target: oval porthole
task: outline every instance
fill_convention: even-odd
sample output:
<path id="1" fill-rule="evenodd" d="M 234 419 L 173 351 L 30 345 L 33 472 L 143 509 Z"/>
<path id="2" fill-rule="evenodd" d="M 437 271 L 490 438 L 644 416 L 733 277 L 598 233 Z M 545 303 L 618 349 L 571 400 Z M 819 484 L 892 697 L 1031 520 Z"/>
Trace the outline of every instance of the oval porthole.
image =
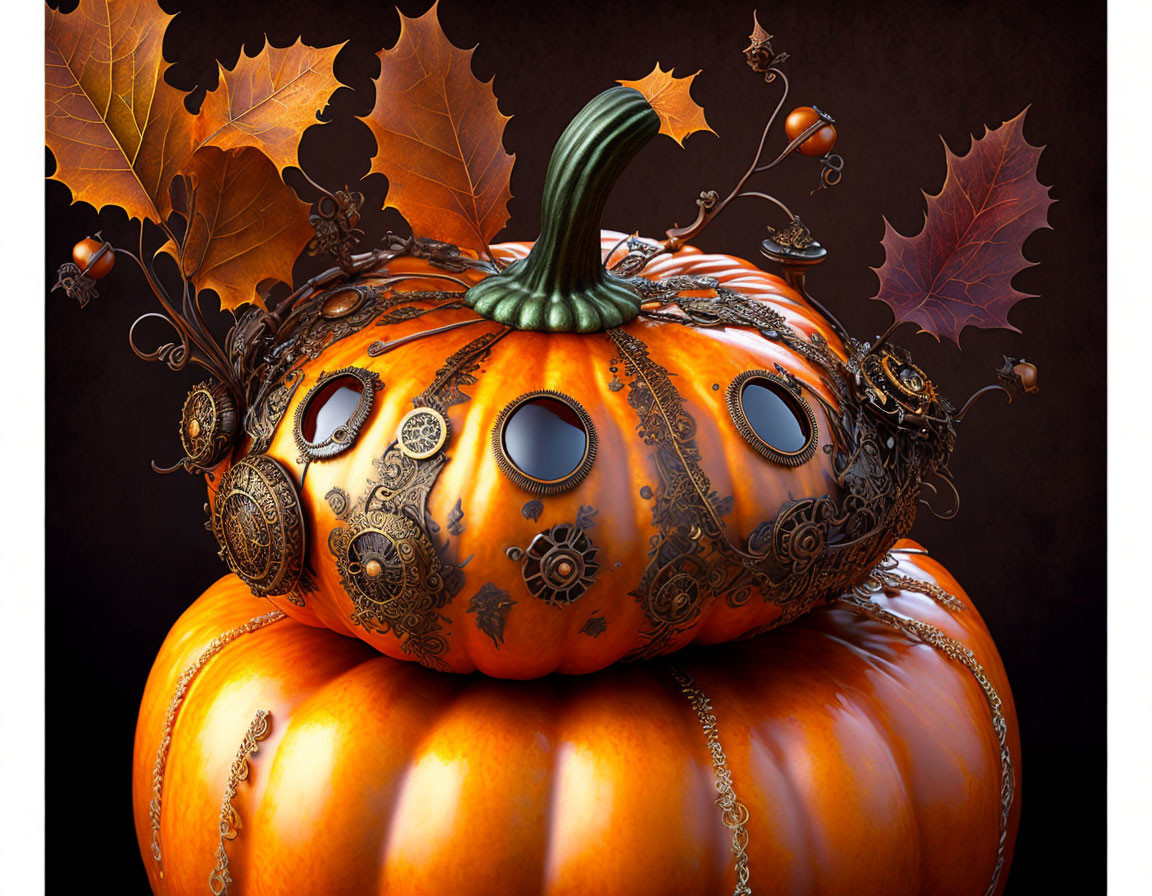
<path id="1" fill-rule="evenodd" d="M 379 381 L 375 373 L 359 368 L 349 367 L 321 377 L 297 407 L 294 424 L 295 441 L 304 458 L 314 460 L 335 456 L 351 446 L 370 413 Z"/>
<path id="2" fill-rule="evenodd" d="M 809 406 L 799 397 L 782 377 L 764 370 L 754 370 L 743 373 L 734 379 L 728 389 L 727 398 L 730 414 L 738 430 L 754 449 L 772 461 L 790 466 L 800 465 L 812 458 L 815 453 L 818 432 L 815 418 Z"/>
<path id="3" fill-rule="evenodd" d="M 497 420 L 493 433 L 493 447 L 499 468 L 521 488 L 534 493 L 547 495 L 559 493 L 574 487 L 585 478 L 595 459 L 597 438 L 590 416 L 575 400 L 561 393 L 544 390 L 523 395 L 504 408 Z"/>

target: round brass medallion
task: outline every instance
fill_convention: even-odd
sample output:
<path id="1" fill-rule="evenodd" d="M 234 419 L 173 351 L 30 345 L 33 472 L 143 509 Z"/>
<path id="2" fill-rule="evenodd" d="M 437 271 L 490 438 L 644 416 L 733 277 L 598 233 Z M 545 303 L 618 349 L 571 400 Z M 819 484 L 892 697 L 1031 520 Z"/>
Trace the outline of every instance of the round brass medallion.
<path id="1" fill-rule="evenodd" d="M 182 448 L 188 461 L 200 467 L 210 467 L 222 460 L 229 452 L 238 427 L 238 415 L 230 393 L 221 383 L 205 382 L 197 385 L 188 393 L 182 410 L 179 430 Z"/>
<path id="2" fill-rule="evenodd" d="M 418 407 L 407 413 L 401 421 L 398 428 L 398 439 L 400 450 L 408 457 L 418 460 L 426 459 L 436 454 L 446 442 L 449 434 L 449 423 L 439 411 L 429 407 Z"/>
<path id="3" fill-rule="evenodd" d="M 220 546 L 220 557 L 233 572 L 246 582 L 257 597 L 287 594 L 295 588 L 302 572 L 305 552 L 304 522 L 298 493 L 286 469 L 267 455 L 250 455 L 232 466 L 222 477 L 212 516 L 213 532 Z"/>

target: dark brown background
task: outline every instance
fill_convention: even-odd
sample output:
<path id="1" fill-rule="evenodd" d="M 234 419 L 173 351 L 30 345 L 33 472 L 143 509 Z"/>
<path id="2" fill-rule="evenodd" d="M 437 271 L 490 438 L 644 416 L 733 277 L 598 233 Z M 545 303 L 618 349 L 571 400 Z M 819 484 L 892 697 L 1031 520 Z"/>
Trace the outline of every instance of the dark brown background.
<path id="1" fill-rule="evenodd" d="M 846 170 L 842 185 L 808 200 L 818 165 L 798 156 L 764 184 L 798 209 L 831 254 L 809 288 L 863 338 L 884 329 L 892 318 L 874 294 L 884 214 L 903 233 L 920 228 L 923 189 L 938 191 L 945 170 L 938 134 L 963 153 L 969 136 L 1032 105 L 1024 134 L 1047 148 L 1040 162 L 1040 179 L 1053 185 L 1052 228 L 1031 238 L 1026 253 L 1041 264 L 1017 277 L 1017 287 L 1043 296 L 1023 303 L 1010 315 L 1022 334 L 968 330 L 963 353 L 906 329 L 900 339 L 956 402 L 989 380 L 1003 353 L 1022 354 L 1041 368 L 1042 393 L 1008 407 L 1000 396 L 985 400 L 966 422 L 951 466 L 964 498 L 960 517 L 945 524 L 925 514 L 915 531 L 964 583 L 989 623 L 1012 679 L 1023 735 L 1023 820 L 1008 892 L 1101 892 L 1104 863 L 1105 231 L 1105 17 L 1103 5 L 956 3 L 948 6 L 876 2 L 761 4 L 761 21 L 790 55 L 791 106 L 816 103 L 837 118 Z M 147 892 L 129 813 L 130 761 L 137 704 L 154 654 L 174 618 L 221 572 L 211 536 L 202 529 L 203 486 L 185 474 L 159 478 L 146 463 L 178 459 L 177 414 L 192 379 L 134 359 L 125 344 L 127 326 L 152 301 L 138 273 L 122 263 L 84 313 L 56 292 L 48 302 L 48 827 L 50 892 L 60 892 L 76 866 L 125 892 Z M 617 78 L 641 78 L 657 59 L 684 74 L 704 69 L 693 91 L 720 137 L 694 135 L 683 151 L 664 139 L 653 142 L 619 182 L 608 205 L 604 225 L 653 235 L 694 215 L 693 199 L 702 188 L 727 189 L 748 165 L 766 111 L 777 97 L 742 64 L 753 3 L 476 3 L 442 0 L 440 14 L 448 36 L 464 47 L 479 42 L 473 68 L 483 80 L 494 74 L 503 111 L 514 114 L 504 142 L 517 156 L 507 238 L 532 239 L 538 231 L 539 193 L 551 145 L 573 113 Z M 397 17 L 379 0 L 254 3 L 235 0 L 163 1 L 175 18 L 163 43 L 172 83 L 200 98 L 216 81 L 216 58 L 231 68 L 241 47 L 257 52 L 266 33 L 273 44 L 347 42 L 335 70 L 348 85 L 333 97 L 328 123 L 306 132 L 301 155 L 312 176 L 332 189 L 365 176 L 374 147 L 367 128 L 351 118 L 372 109 L 376 51 L 397 39 Z M 123 213 L 70 204 L 66 188 L 47 183 L 47 283 L 78 237 L 97 230 L 123 246 L 136 239 Z M 772 207 L 751 202 L 730 208 L 698 241 L 702 248 L 754 258 Z M 400 224 L 376 211 L 365 216 L 370 237 Z M 377 175 L 360 186 L 378 208 L 387 184 Z M 403 0 L 406 15 L 423 13 L 427 0 Z M 297 264 L 297 280 L 317 271 L 312 258 Z"/>

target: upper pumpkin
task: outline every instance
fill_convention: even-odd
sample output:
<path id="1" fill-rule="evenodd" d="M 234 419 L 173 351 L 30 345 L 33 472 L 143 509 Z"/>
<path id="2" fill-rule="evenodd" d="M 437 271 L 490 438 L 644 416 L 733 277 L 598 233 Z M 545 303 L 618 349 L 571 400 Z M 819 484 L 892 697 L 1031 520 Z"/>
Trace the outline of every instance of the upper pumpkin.
<path id="1" fill-rule="evenodd" d="M 912 522 L 920 481 L 947 457 L 948 434 L 905 419 L 933 419 L 935 390 L 913 365 L 889 353 L 871 354 L 841 342 L 831 324 L 785 283 L 738 259 L 686 249 L 648 263 L 641 278 L 616 277 L 604 261 L 621 237 L 598 229 L 605 199 L 617 175 L 660 127 L 655 111 L 638 91 L 616 86 L 592 100 L 559 138 L 545 181 L 541 236 L 535 243 L 495 247 L 504 269 L 462 264 L 442 247 L 413 243 L 381 268 L 298 299 L 278 331 L 263 384 L 245 412 L 247 436 L 224 475 L 213 479 L 212 524 L 225 562 L 249 584 L 297 619 L 359 636 L 391 655 L 446 669 L 520 678 L 595 670 L 623 657 L 655 656 L 698 641 L 719 642 L 779 624 L 858 583 Z M 185 410 L 183 434 L 224 431 L 204 390 Z"/>
<path id="2" fill-rule="evenodd" d="M 322 346 L 255 410 L 271 416 L 268 439 L 244 449 L 277 464 L 255 471 L 250 458 L 212 482 L 215 528 L 229 563 L 294 618 L 359 636 L 390 655 L 448 669 L 512 677 L 595 670 L 623 657 L 666 653 L 691 641 L 719 642 L 790 619 L 866 574 L 911 518 L 864 497 L 858 460 L 842 487 L 845 443 L 843 395 L 834 372 L 817 359 L 843 364 L 845 349 L 820 315 L 783 282 L 740 259 L 688 249 L 651 263 L 644 276 L 652 286 L 673 277 L 713 278 L 675 284 L 706 287 L 657 300 L 636 321 L 598 334 L 526 332 L 486 320 L 461 305 L 459 289 L 424 260 L 399 258 L 383 271 L 317 294 L 306 303 L 293 347 Z M 747 325 L 712 326 L 683 312 L 694 300 Z M 495 247 L 504 261 L 526 256 L 527 243 Z M 291 504 L 299 488 L 299 521 L 276 502 Z M 263 503 L 277 512 L 250 513 Z"/>

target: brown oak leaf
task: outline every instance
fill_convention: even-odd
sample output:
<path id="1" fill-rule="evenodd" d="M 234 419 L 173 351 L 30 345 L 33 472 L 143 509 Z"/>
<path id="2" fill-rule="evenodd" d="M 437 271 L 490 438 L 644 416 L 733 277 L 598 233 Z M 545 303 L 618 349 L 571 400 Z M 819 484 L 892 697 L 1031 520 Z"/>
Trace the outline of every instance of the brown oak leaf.
<path id="1" fill-rule="evenodd" d="M 225 149 L 251 145 L 262 150 L 280 170 L 298 164 L 298 146 L 304 130 L 317 122 L 317 114 L 326 107 L 331 95 L 340 85 L 333 72 L 334 60 L 344 44 L 321 48 L 308 47 L 299 39 L 293 46 L 278 48 L 268 44 L 254 57 L 242 53 L 232 71 L 219 66 L 219 87 L 207 94 L 196 120 L 195 143 L 197 148 L 209 144 Z"/>
<path id="2" fill-rule="evenodd" d="M 511 198 L 510 179 L 515 156 L 507 153 L 502 144 L 504 128 L 510 117 L 500 113 L 491 82 L 477 80 L 471 70 L 472 51 L 454 47 L 441 30 L 435 5 L 420 18 L 401 17 L 401 31 L 395 47 L 378 53 L 381 65 L 374 110 L 364 120 L 375 136 L 378 148 L 370 171 L 386 175 L 389 185 L 385 207 L 397 208 L 417 235 L 439 239 L 460 247 L 483 251 L 508 220 L 507 202 Z"/>
<path id="3" fill-rule="evenodd" d="M 183 179 L 183 197 L 178 210 L 189 219 L 182 249 L 170 241 L 160 249 L 175 258 L 182 268 L 184 276 L 195 281 L 199 289 L 212 289 L 218 294 L 222 309 L 234 309 L 248 302 L 263 306 L 263 300 L 254 289 L 263 281 L 273 278 L 291 283 L 293 263 L 314 234 L 308 219 L 308 208 L 282 180 L 274 164 L 260 151 L 250 146 L 226 150 L 210 146 L 197 150 Z"/>
<path id="4" fill-rule="evenodd" d="M 183 95 L 164 81 L 165 62 L 160 53 L 164 32 L 171 18 L 152 0 L 82 0 L 75 11 L 64 15 L 48 7 L 46 14 L 46 141 L 58 164 L 53 178 L 68 185 L 75 201 L 90 202 L 98 211 L 107 205 L 121 206 L 131 217 L 161 222 L 171 209 L 167 184 L 188 158 L 192 150 L 191 117 L 183 107 Z"/>
<path id="5" fill-rule="evenodd" d="M 1006 316 L 1016 302 L 1033 296 L 1015 290 L 1010 283 L 1018 272 L 1033 265 L 1022 253 L 1024 241 L 1038 229 L 1048 228 L 1047 211 L 1053 201 L 1035 175 L 1042 147 L 1033 147 L 1022 136 L 1026 110 L 973 142 L 967 155 L 955 156 L 945 144 L 947 171 L 942 189 L 936 196 L 925 195 L 927 205 L 924 228 L 913 238 L 897 233 L 885 218 L 885 262 L 875 269 L 881 283 L 876 297 L 892 307 L 897 323 L 912 322 L 937 338 L 946 337 L 958 345 L 964 327 L 1016 329 Z"/>
<path id="6" fill-rule="evenodd" d="M 652 72 L 642 79 L 633 81 L 619 80 L 618 84 L 638 90 L 649 103 L 660 119 L 660 133 L 668 135 L 682 147 L 684 137 L 699 131 L 716 133 L 707 123 L 703 110 L 690 96 L 691 83 L 701 72 L 682 78 L 673 77 L 673 68 L 665 72 L 657 62 Z"/>

